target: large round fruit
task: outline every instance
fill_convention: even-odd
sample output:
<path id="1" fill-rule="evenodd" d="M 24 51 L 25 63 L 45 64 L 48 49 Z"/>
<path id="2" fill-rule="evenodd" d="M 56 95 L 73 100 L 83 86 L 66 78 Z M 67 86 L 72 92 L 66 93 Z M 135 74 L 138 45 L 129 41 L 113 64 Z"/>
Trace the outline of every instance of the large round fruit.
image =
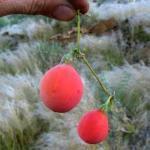
<path id="1" fill-rule="evenodd" d="M 97 109 L 95 109 L 91 111 L 86 113 L 86 114 L 82 116 L 79 122 L 78 129 L 78 133 L 81 139 L 87 143 L 90 144 L 95 144 L 99 143 L 103 141 L 107 138 L 109 130 L 108 122 L 108 118 L 105 112 L 101 110 Z"/>
<path id="2" fill-rule="evenodd" d="M 47 71 L 41 80 L 40 85 L 40 95 L 44 103 L 47 107 L 55 112 L 59 112 L 61 113 L 69 111 L 77 105 L 80 101 L 82 97 L 83 93 L 83 85 L 80 77 L 78 73 L 71 65 L 67 64 L 59 64 Z"/>

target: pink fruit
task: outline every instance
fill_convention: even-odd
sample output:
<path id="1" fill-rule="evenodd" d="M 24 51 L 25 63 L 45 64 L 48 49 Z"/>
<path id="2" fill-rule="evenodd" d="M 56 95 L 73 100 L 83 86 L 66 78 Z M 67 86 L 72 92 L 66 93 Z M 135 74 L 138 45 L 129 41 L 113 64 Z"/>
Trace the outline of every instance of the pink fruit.
<path id="1" fill-rule="evenodd" d="M 83 93 L 83 85 L 80 77 L 78 73 L 71 65 L 67 64 L 59 64 L 47 71 L 43 77 L 40 83 L 40 95 L 43 102 L 47 107 L 55 112 L 58 112 L 62 113 L 67 112 L 74 108 L 80 101 L 82 97 Z"/>
<path id="2" fill-rule="evenodd" d="M 105 112 L 101 110 L 97 109 L 95 109 L 93 110 L 89 112 L 88 112 L 82 116 L 79 122 L 78 129 L 78 133 L 81 139 L 87 143 L 90 144 L 95 144 L 99 143 L 103 141 L 107 138 L 109 131 L 108 118 Z"/>

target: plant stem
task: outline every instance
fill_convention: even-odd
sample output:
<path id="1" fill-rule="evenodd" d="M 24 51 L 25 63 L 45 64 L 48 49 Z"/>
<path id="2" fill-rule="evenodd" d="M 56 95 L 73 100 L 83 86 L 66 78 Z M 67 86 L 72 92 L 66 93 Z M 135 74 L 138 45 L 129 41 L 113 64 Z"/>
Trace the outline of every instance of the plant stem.
<path id="1" fill-rule="evenodd" d="M 111 96 L 111 95 L 107 89 L 99 78 L 94 70 L 88 61 L 85 56 L 80 50 L 80 44 L 81 30 L 80 32 L 81 28 L 80 26 L 81 22 L 80 17 L 80 12 L 78 9 L 77 14 L 77 20 L 78 18 L 77 23 L 77 51 L 74 53 L 78 53 L 76 54 L 79 55 L 87 66 L 95 78 L 98 82 L 100 86 L 106 94 L 106 95 Z"/>
<path id="2" fill-rule="evenodd" d="M 97 75 L 96 73 L 88 61 L 85 56 L 82 56 L 84 62 L 87 66 L 95 78 L 98 82 L 100 86 L 106 94 L 106 95 L 110 96 L 111 95 L 108 91 L 106 87 L 104 85 L 100 79 Z"/>
<path id="3" fill-rule="evenodd" d="M 100 109 L 102 109 L 107 112 L 109 111 L 112 106 L 112 102 L 113 96 L 109 96 L 109 97 L 105 103 L 101 105 Z"/>

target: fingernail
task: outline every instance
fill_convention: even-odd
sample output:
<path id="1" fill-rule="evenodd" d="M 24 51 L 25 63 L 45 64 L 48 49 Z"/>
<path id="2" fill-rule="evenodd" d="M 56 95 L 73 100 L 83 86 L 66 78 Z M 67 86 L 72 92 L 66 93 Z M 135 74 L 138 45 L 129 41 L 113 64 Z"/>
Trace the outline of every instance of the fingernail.
<path id="1" fill-rule="evenodd" d="M 67 21 L 73 19 L 73 18 L 75 15 L 75 10 L 74 10 L 68 6 L 66 5 L 61 5 L 57 6 L 54 10 L 52 16 L 53 14 L 53 17 L 59 20 Z"/>

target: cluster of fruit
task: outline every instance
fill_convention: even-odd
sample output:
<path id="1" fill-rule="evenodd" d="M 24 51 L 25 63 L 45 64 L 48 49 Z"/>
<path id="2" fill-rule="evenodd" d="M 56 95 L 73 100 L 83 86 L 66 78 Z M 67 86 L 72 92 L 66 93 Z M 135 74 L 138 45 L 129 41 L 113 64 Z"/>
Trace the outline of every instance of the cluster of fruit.
<path id="1" fill-rule="evenodd" d="M 41 80 L 40 85 L 40 95 L 42 100 L 46 106 L 50 109 L 55 112 L 64 113 L 69 111 L 79 104 L 83 94 L 83 84 L 79 74 L 78 73 L 71 64 L 59 64 L 47 71 Z M 107 138 L 109 131 L 108 118 L 106 112 L 102 109 L 97 109 L 95 108 L 82 116 L 78 124 L 77 129 L 79 135 L 81 139 L 83 139 L 86 143 L 91 144 L 96 144 L 100 142 L 105 140 Z"/>

